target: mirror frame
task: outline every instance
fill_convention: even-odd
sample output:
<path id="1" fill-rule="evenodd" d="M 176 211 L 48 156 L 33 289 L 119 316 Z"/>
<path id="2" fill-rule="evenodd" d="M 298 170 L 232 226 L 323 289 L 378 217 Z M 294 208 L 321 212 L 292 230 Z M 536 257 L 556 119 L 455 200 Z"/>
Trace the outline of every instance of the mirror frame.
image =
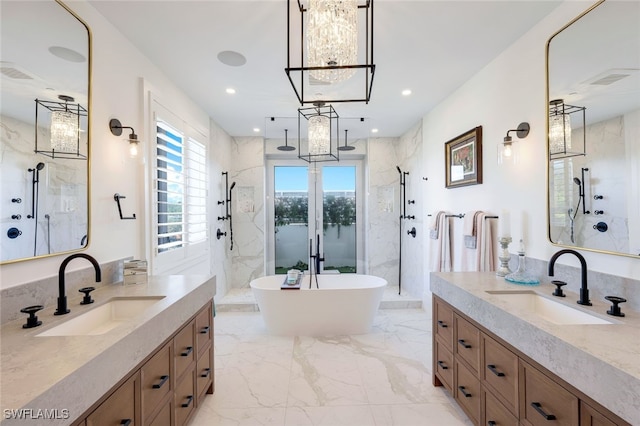
<path id="1" fill-rule="evenodd" d="M 92 86 L 92 61 L 93 57 L 92 50 L 92 35 L 91 30 L 87 23 L 81 18 L 61 0 L 52 0 L 78 21 L 85 29 L 87 33 L 88 48 L 87 69 L 87 150 L 87 170 L 86 174 L 87 184 L 87 239 L 85 245 L 80 248 L 35 256 L 12 259 L 0 261 L 0 265 L 10 264 L 32 260 L 45 258 L 79 252 L 86 250 L 89 246 L 91 241 L 91 150 L 91 138 Z"/>
<path id="2" fill-rule="evenodd" d="M 597 253 L 608 254 L 632 258 L 636 259 L 640 259 L 640 255 L 636 255 L 631 253 L 618 252 L 573 245 L 560 244 L 552 241 L 551 236 L 550 201 L 550 164 L 551 160 L 550 153 L 549 128 L 550 77 L 549 73 L 550 69 L 549 64 L 549 60 L 550 44 L 554 38 L 573 24 L 598 7 L 603 4 L 606 0 L 600 0 L 591 6 L 558 30 L 547 41 L 545 48 L 545 105 L 546 127 L 546 208 L 547 230 L 547 239 L 553 246 L 570 249 L 588 251 Z"/>

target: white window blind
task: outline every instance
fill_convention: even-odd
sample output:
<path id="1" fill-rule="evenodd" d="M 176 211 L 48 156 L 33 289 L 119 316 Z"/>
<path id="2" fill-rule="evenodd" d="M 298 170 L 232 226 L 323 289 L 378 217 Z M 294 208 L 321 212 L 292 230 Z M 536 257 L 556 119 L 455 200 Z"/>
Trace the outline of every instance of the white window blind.
<path id="1" fill-rule="evenodd" d="M 206 146 L 191 137 L 187 137 L 183 132 L 158 117 L 156 123 L 157 236 L 157 254 L 172 251 L 178 249 L 188 249 L 190 245 L 206 242 L 208 225 L 206 200 L 207 190 Z"/>

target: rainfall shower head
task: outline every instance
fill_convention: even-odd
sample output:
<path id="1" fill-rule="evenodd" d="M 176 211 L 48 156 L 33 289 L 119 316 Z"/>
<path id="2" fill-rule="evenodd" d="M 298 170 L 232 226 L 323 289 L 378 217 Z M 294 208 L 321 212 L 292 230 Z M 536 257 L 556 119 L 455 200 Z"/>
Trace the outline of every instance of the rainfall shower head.
<path id="1" fill-rule="evenodd" d="M 289 146 L 288 143 L 288 136 L 287 138 L 288 129 L 285 129 L 285 144 L 283 147 L 282 145 L 277 147 L 277 150 L 284 151 L 292 151 L 296 149 L 294 146 Z"/>

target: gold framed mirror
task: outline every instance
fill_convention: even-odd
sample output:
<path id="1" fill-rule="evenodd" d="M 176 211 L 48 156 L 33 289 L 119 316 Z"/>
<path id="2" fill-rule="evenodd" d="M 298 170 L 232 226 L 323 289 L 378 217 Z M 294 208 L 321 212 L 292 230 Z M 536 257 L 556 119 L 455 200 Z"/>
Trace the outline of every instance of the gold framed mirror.
<path id="1" fill-rule="evenodd" d="M 548 122 L 547 126 L 548 238 L 555 245 L 634 257 L 640 256 L 640 24 L 640 2 L 603 0 L 597 3 L 557 32 L 548 40 L 546 53 Z"/>
<path id="2" fill-rule="evenodd" d="M 0 27 L 2 41 L 0 79 L 0 124 L 2 129 L 0 143 L 0 162 L 2 225 L 0 232 L 0 264 L 9 263 L 82 250 L 89 244 L 90 212 L 89 206 L 90 134 L 89 126 L 91 65 L 91 34 L 87 25 L 59 0 L 3 2 Z"/>

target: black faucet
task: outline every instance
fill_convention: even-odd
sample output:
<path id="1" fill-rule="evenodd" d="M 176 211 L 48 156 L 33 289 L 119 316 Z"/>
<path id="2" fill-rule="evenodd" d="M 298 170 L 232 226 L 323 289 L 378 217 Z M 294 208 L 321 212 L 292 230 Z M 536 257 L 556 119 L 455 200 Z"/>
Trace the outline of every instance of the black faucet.
<path id="1" fill-rule="evenodd" d="M 587 266 L 586 261 L 582 255 L 575 250 L 567 249 L 563 249 L 554 254 L 550 259 L 548 269 L 548 276 L 554 276 L 554 266 L 556 261 L 561 255 L 569 253 L 575 255 L 579 260 L 581 264 L 581 281 L 580 298 L 576 303 L 583 305 L 591 306 L 592 304 L 589 299 L 589 292 L 587 282 Z"/>
<path id="2" fill-rule="evenodd" d="M 96 276 L 96 282 L 101 282 L 101 270 L 97 261 L 90 255 L 82 253 L 77 253 L 71 255 L 64 259 L 59 269 L 59 296 L 57 300 L 57 309 L 53 315 L 63 315 L 69 313 L 70 311 L 67 307 L 67 299 L 65 293 L 65 269 L 70 261 L 76 258 L 84 258 L 90 261 L 94 267 Z"/>

